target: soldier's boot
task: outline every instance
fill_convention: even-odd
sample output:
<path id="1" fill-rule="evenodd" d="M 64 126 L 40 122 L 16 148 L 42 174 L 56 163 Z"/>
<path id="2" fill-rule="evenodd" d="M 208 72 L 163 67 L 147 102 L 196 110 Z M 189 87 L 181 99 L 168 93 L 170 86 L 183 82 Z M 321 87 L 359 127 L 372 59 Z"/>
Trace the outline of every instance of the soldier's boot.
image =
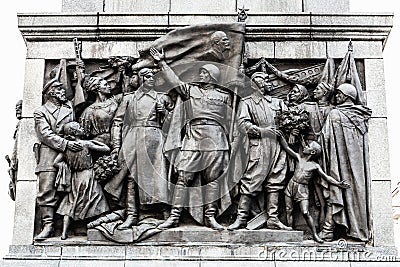
<path id="1" fill-rule="evenodd" d="M 206 204 L 205 216 L 204 220 L 205 226 L 206 226 L 214 230 L 216 230 L 220 231 L 226 229 L 216 221 L 215 216 L 217 209 L 217 205 L 213 203 L 211 204 Z"/>
<path id="2" fill-rule="evenodd" d="M 42 231 L 33 239 L 36 241 L 41 241 L 51 237 L 54 236 L 54 207 L 46 206 L 41 206 L 40 209 L 43 226 Z"/>
<path id="3" fill-rule="evenodd" d="M 238 205 L 237 213 L 237 217 L 236 220 L 226 229 L 231 231 L 236 230 L 244 228 L 247 226 L 247 219 L 248 219 L 251 202 L 251 196 L 247 195 L 241 195 L 240 198 Z"/>
<path id="4" fill-rule="evenodd" d="M 217 211 L 217 205 L 216 201 L 220 198 L 219 195 L 219 185 L 217 180 L 213 180 L 215 181 L 211 181 L 208 185 L 209 186 L 208 190 L 205 195 L 205 201 L 206 207 L 205 205 L 204 222 L 205 226 L 211 228 L 211 229 L 220 231 L 225 229 L 224 227 L 217 222 L 215 218 Z"/>
<path id="5" fill-rule="evenodd" d="M 173 206 L 172 206 L 170 214 L 167 220 L 160 224 L 157 228 L 162 229 L 167 229 L 177 227 L 179 226 L 180 217 L 185 203 L 187 191 L 186 187 L 183 182 L 178 181 L 175 188 L 173 199 Z"/>
<path id="6" fill-rule="evenodd" d="M 271 229 L 286 230 L 293 230 L 292 228 L 285 225 L 279 220 L 278 215 L 279 192 L 271 192 L 267 193 L 267 209 L 268 219 L 266 224 L 267 228 Z"/>
<path id="7" fill-rule="evenodd" d="M 127 187 L 126 208 L 126 218 L 125 220 L 117 229 L 121 230 L 128 229 L 138 224 L 138 212 L 136 200 L 136 192 L 135 183 L 132 178 L 132 180 L 128 180 Z"/>
<path id="8" fill-rule="evenodd" d="M 332 207 L 332 206 L 328 201 L 327 205 L 327 209 L 323 227 L 322 231 L 319 233 L 318 234 L 318 235 L 322 240 L 330 242 L 331 241 L 333 241 L 334 235 L 333 236 L 333 232 L 335 225 L 335 224 L 333 220 Z"/>
<path id="9" fill-rule="evenodd" d="M 61 240 L 64 240 L 68 238 L 68 230 L 71 222 L 71 218 L 67 215 L 65 215 L 63 219 L 63 228 L 61 238 Z"/>
<path id="10" fill-rule="evenodd" d="M 163 230 L 172 228 L 177 227 L 179 226 L 179 222 L 181 213 L 182 212 L 182 208 L 178 207 L 172 207 L 170 214 L 170 215 L 167 220 L 160 224 L 157 228 Z"/>

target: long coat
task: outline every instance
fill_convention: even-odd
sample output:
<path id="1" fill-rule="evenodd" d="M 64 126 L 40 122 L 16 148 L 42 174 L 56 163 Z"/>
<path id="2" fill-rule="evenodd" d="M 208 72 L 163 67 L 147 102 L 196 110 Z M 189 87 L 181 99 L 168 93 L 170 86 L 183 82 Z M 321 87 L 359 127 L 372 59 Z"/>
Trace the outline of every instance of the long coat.
<path id="1" fill-rule="evenodd" d="M 253 136 L 249 135 L 249 161 L 246 170 L 241 181 L 242 185 L 240 190 L 242 194 L 248 194 L 255 195 L 261 192 L 263 186 L 265 186 L 267 192 L 275 192 L 284 189 L 284 183 L 286 171 L 286 153 L 281 147 L 277 138 L 272 138 L 257 136 Z M 242 99 L 240 103 L 238 112 L 239 127 L 247 132 L 252 125 L 263 128 L 275 125 L 275 119 L 277 112 L 286 110 L 287 108 L 283 101 L 269 96 L 264 96 L 257 92 L 249 96 Z"/>
<path id="2" fill-rule="evenodd" d="M 368 241 L 370 236 L 371 226 L 369 198 L 370 198 L 370 187 L 371 179 L 369 169 L 368 136 L 367 131 L 367 121 L 371 114 L 371 110 L 363 106 L 346 104 L 338 105 L 338 106 L 329 113 L 324 127 L 322 131 L 325 152 L 328 158 L 328 165 L 327 174 L 331 176 L 338 181 L 346 181 L 350 184 L 350 188 L 345 190 L 335 186 L 330 186 L 330 199 L 333 209 L 333 219 L 335 223 L 346 227 L 348 236 L 359 239 L 363 241 Z"/>
<path id="3" fill-rule="evenodd" d="M 38 164 L 35 170 L 36 173 L 43 172 L 56 171 L 53 165 L 55 159 L 59 152 L 65 151 L 67 146 L 67 140 L 62 135 L 62 129 L 65 124 L 74 120 L 74 113 L 70 102 L 65 103 L 60 107 L 58 107 L 48 100 L 45 104 L 40 107 L 34 112 L 35 130 L 38 138 L 41 144 Z"/>
<path id="4" fill-rule="evenodd" d="M 115 115 L 113 125 L 113 147 L 120 147 L 120 164 L 126 164 L 129 171 L 136 180 L 139 190 L 139 199 L 141 204 L 168 203 L 169 199 L 167 169 L 167 161 L 163 154 L 164 136 L 162 131 L 163 115 L 157 111 L 156 106 L 162 104 L 167 110 L 173 107 L 172 100 L 165 94 L 152 90 L 145 92 L 140 88 L 136 92 L 125 96 L 124 97 Z M 109 182 L 118 184 L 118 180 Z M 106 190 L 109 190 L 113 186 L 108 186 Z"/>

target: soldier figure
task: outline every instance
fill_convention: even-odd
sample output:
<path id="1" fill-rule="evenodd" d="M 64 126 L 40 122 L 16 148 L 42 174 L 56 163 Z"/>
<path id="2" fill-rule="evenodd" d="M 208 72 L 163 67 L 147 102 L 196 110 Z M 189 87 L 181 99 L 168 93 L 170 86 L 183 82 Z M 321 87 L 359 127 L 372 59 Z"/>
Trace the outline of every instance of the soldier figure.
<path id="1" fill-rule="evenodd" d="M 264 192 L 265 186 L 267 201 L 267 206 L 266 210 L 268 215 L 267 228 L 287 230 L 291 230 L 291 228 L 284 225 L 278 218 L 278 208 L 279 194 L 284 188 L 284 183 L 286 171 L 286 153 L 281 147 L 277 139 L 278 132 L 275 128 L 275 119 L 277 112 L 281 112 L 288 109 L 283 101 L 268 95 L 271 88 L 266 82 L 267 76 L 264 72 L 256 72 L 251 77 L 252 85 L 256 91 L 251 95 L 242 99 L 239 106 L 238 113 L 239 127 L 247 133 L 250 142 L 249 154 L 250 156 L 247 168 L 240 182 L 240 197 L 238 208 L 236 221 L 228 227 L 228 230 L 234 230 L 245 228 L 247 224 L 251 202 L 257 195 Z"/>
<path id="2" fill-rule="evenodd" d="M 206 64 L 201 67 L 199 72 L 200 82 L 195 84 L 186 84 L 179 80 L 179 79 L 165 61 L 160 59 L 164 56 L 153 48 L 149 50 L 153 57 L 159 64 L 164 73 L 167 80 L 177 85 L 177 91 L 185 102 L 189 104 L 185 106 L 186 126 L 185 124 L 186 132 L 183 138 L 179 156 L 179 162 L 176 168 L 178 172 L 178 178 L 175 189 L 172 202 L 172 208 L 170 216 L 165 222 L 158 226 L 161 230 L 178 226 L 182 209 L 185 204 L 189 184 L 193 182 L 196 174 L 200 171 L 204 174 L 204 179 L 207 184 L 207 189 L 205 193 L 205 207 L 204 222 L 206 226 L 216 230 L 223 230 L 224 228 L 215 219 L 217 208 L 217 201 L 220 197 L 220 186 L 218 178 L 222 175 L 227 167 L 229 160 L 229 145 L 226 133 L 228 117 L 228 111 L 231 104 L 231 97 L 229 93 L 223 91 L 216 86 L 220 78 L 220 70 L 214 64 Z M 198 197 L 189 195 L 190 198 Z"/>
<path id="3" fill-rule="evenodd" d="M 55 186 L 56 174 L 57 170 L 53 166 L 55 159 L 59 152 L 63 152 L 69 149 L 74 152 L 82 150 L 82 146 L 78 143 L 74 141 L 69 141 L 63 137 L 63 125 L 74 120 L 74 114 L 71 103 L 67 99 L 61 83 L 56 79 L 51 79 L 44 87 L 42 92 L 46 99 L 46 102 L 34 112 L 35 130 L 40 143 L 34 146 L 38 164 L 35 171 L 38 176 L 38 184 L 37 201 L 40 208 L 43 229 L 40 234 L 35 237 L 36 241 L 45 239 L 51 237 L 54 233 L 54 217 L 55 209 L 58 203 L 59 196 L 57 194 Z"/>
<path id="4" fill-rule="evenodd" d="M 119 158 L 124 174 L 128 169 L 127 180 L 126 215 L 125 222 L 118 229 L 127 229 L 138 223 L 138 205 L 136 197 L 142 205 L 161 205 L 160 209 L 166 209 L 168 201 L 168 190 L 166 161 L 162 150 L 164 142 L 164 137 L 161 128 L 167 112 L 173 108 L 173 102 L 165 93 L 159 93 L 154 90 L 155 83 L 153 71 L 148 68 L 143 68 L 138 73 L 140 86 L 138 90 L 129 94 L 125 95 L 115 115 L 112 128 L 113 148 L 112 155 Z M 106 185 L 105 190 L 113 196 L 117 196 L 121 185 L 122 187 L 121 175 L 117 175 L 114 180 L 110 182 Z M 137 198 L 137 191 L 140 196 Z"/>

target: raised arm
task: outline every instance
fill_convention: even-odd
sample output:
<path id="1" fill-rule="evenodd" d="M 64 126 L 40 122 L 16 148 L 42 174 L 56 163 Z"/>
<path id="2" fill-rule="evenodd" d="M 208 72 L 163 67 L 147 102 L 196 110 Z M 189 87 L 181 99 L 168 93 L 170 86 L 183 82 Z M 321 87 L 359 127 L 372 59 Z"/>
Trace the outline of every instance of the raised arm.
<path id="1" fill-rule="evenodd" d="M 172 86 L 176 88 L 177 92 L 186 99 L 187 97 L 188 99 L 189 89 L 185 83 L 181 81 L 177 75 L 175 73 L 168 65 L 163 58 L 164 58 L 164 52 L 162 49 L 161 53 L 156 49 L 152 47 L 151 49 L 150 47 L 150 53 L 153 58 L 163 72 L 164 77 Z"/>
<path id="2" fill-rule="evenodd" d="M 298 161 L 300 160 L 300 155 L 294 151 L 294 150 L 290 148 L 285 138 L 281 132 L 278 133 L 281 133 L 277 135 L 277 137 L 280 143 L 283 148 L 290 156 L 294 158 Z"/>
<path id="3" fill-rule="evenodd" d="M 338 181 L 336 180 L 332 177 L 328 175 L 324 172 L 319 164 L 317 164 L 317 171 L 321 177 L 327 181 L 331 184 L 338 186 L 342 188 L 350 188 L 350 186 L 347 182 L 343 181 Z"/>

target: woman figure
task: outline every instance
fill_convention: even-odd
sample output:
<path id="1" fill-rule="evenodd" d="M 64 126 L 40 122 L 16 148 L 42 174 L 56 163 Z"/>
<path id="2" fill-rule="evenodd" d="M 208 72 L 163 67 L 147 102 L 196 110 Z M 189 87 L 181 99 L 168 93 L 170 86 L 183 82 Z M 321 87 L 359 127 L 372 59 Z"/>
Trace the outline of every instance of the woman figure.
<path id="1" fill-rule="evenodd" d="M 291 90 L 289 92 L 287 96 L 287 105 L 288 107 L 292 106 L 297 106 L 305 102 L 305 101 L 309 101 L 310 99 L 308 91 L 304 86 L 299 84 L 295 84 Z"/>
<path id="2" fill-rule="evenodd" d="M 317 117 L 319 124 L 320 127 L 315 129 L 316 130 L 315 132 L 319 134 L 324 124 L 329 113 L 333 108 L 333 105 L 331 104 L 331 100 L 333 93 L 333 86 L 325 82 L 322 82 L 318 84 L 316 88 L 313 92 L 313 96 L 317 103 L 318 110 Z"/>
<path id="3" fill-rule="evenodd" d="M 96 98 L 94 103 L 87 107 L 83 112 L 80 118 L 80 123 L 83 127 L 87 136 L 88 137 L 93 140 L 99 141 L 109 146 L 111 145 L 111 127 L 114 116 L 120 101 L 115 97 L 111 95 L 111 88 L 107 81 L 100 77 L 90 77 L 86 85 L 85 90 L 90 94 L 94 94 Z"/>
<path id="4" fill-rule="evenodd" d="M 57 213 L 64 216 L 63 225 L 63 229 L 61 239 L 64 240 L 67 238 L 67 233 L 71 219 L 76 220 L 82 220 L 96 216 L 109 211 L 109 207 L 100 185 L 94 177 L 93 163 L 91 151 L 96 151 L 105 153 L 110 151 L 108 146 L 96 140 L 83 140 L 79 139 L 85 134 L 83 128 L 76 122 L 66 123 L 64 127 L 65 139 L 76 141 L 84 148 L 78 152 L 73 152 L 69 150 L 58 155 L 55 160 L 54 165 L 61 172 L 65 174 L 69 173 L 62 170 L 62 164 L 65 162 L 71 171 L 71 190 L 62 200 L 58 209 Z"/>
<path id="5" fill-rule="evenodd" d="M 296 108 L 304 110 L 308 113 L 309 118 L 310 128 L 304 136 L 304 140 L 308 143 L 312 141 L 317 141 L 328 114 L 332 107 L 329 102 L 333 88 L 332 86 L 326 83 L 322 82 L 317 87 L 313 92 L 314 97 L 318 102 L 311 101 L 308 91 L 304 86 L 296 84 L 293 88 L 289 93 L 287 97 L 288 104 L 288 108 L 291 109 Z"/>

